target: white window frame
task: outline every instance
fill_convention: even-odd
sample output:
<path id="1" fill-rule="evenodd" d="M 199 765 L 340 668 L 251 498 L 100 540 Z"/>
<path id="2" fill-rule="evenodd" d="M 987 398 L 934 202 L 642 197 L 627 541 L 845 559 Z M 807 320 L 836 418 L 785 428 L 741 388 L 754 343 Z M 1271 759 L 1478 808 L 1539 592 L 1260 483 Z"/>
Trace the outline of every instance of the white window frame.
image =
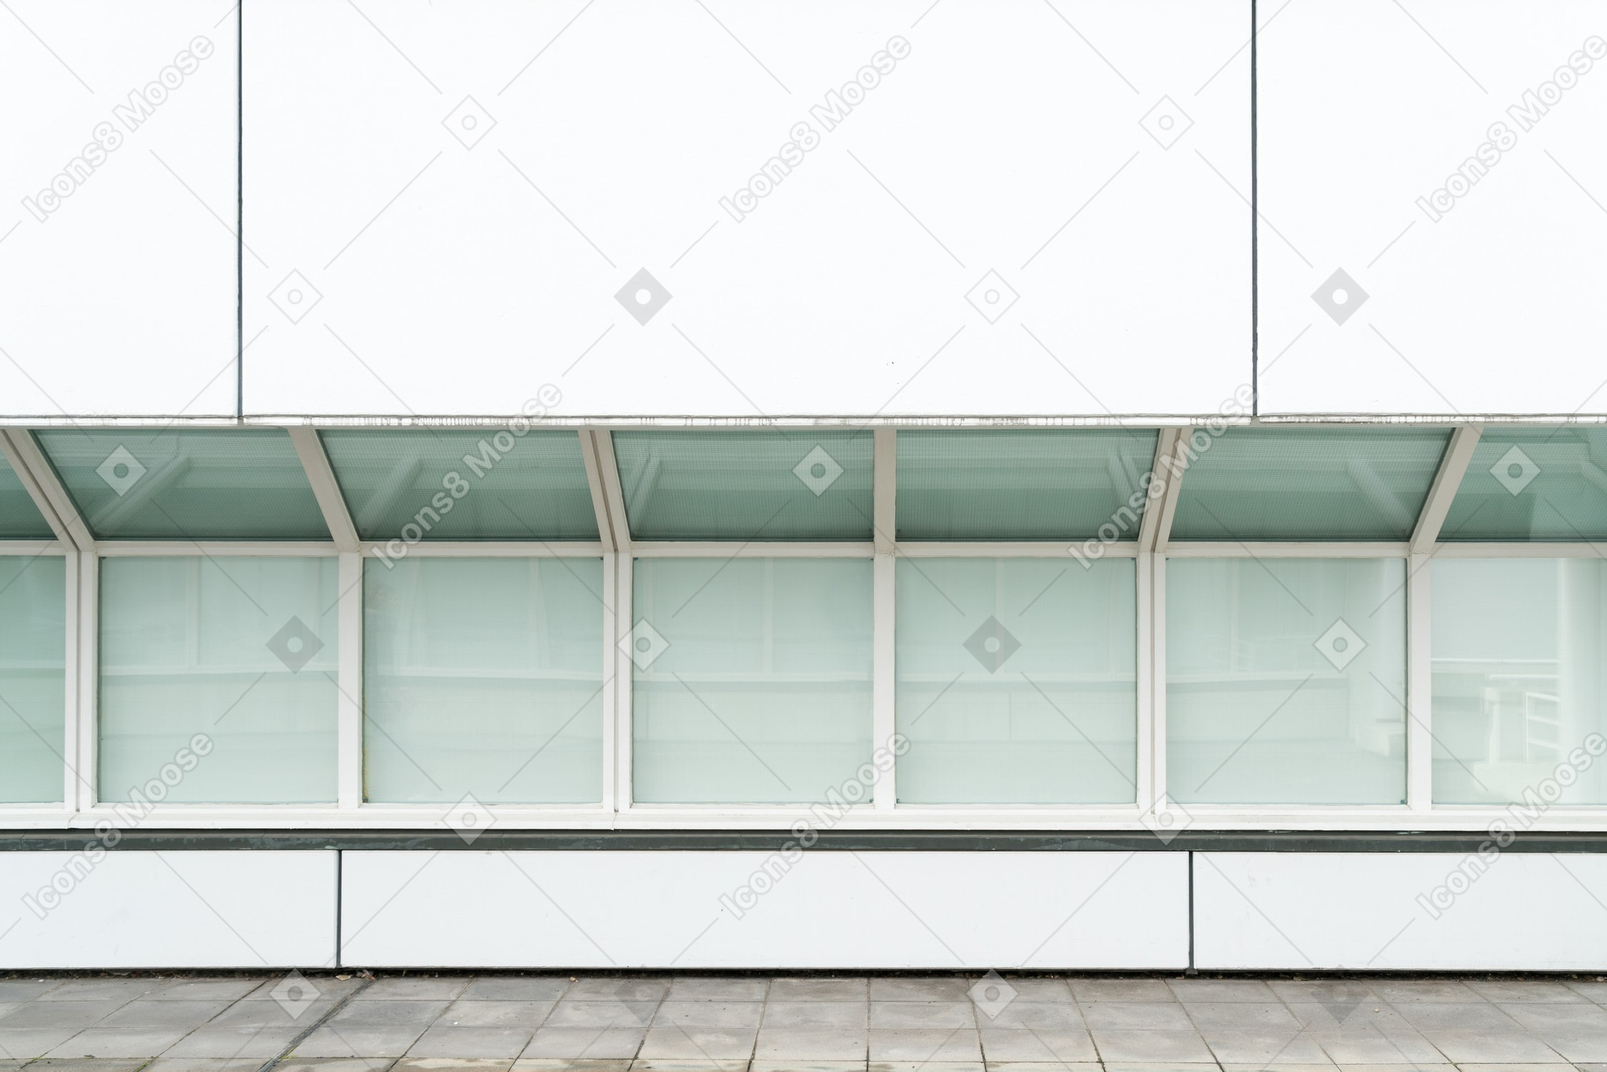
<path id="1" fill-rule="evenodd" d="M 1479 439 L 1480 425 L 1456 426 L 1410 539 L 1402 542 L 1175 542 L 1169 537 L 1185 472 L 1157 481 L 1136 540 L 1104 546 L 1104 557 L 1136 559 L 1138 803 L 1131 805 L 904 806 L 896 802 L 896 770 L 878 780 L 871 802 L 853 809 L 837 823 L 843 829 L 1142 831 L 1151 828 L 1149 813 L 1165 798 L 1165 578 L 1169 558 L 1398 558 L 1407 561 L 1408 711 L 1407 802 L 1391 806 L 1189 805 L 1187 820 L 1203 830 L 1479 831 L 1507 812 L 1500 806 L 1432 804 L 1431 563 L 1434 558 L 1601 558 L 1607 549 L 1592 543 L 1441 542 L 1440 530 Z M 0 430 L 0 448 L 54 532 L 54 540 L 0 540 L 0 554 L 59 554 L 67 559 L 67 646 L 64 796 L 62 805 L 0 805 L 0 829 L 87 828 L 102 820 L 123 821 L 95 799 L 94 780 L 74 773 L 95 770 L 99 561 L 115 556 L 334 556 L 340 562 L 338 798 L 332 805 L 160 805 L 142 824 L 161 829 L 445 829 L 447 807 L 365 803 L 362 796 L 362 574 L 365 559 L 387 555 L 387 543 L 360 540 L 314 426 L 287 428 L 333 538 L 327 541 L 95 541 L 29 430 Z M 890 746 L 894 732 L 894 573 L 898 557 L 1066 558 L 1069 546 L 1061 542 L 909 542 L 896 539 L 896 421 L 874 427 L 873 540 L 865 542 L 632 541 L 610 432 L 605 424 L 577 428 L 601 538 L 594 541 L 419 542 L 405 553 L 425 557 L 601 557 L 604 577 L 603 798 L 600 805 L 491 805 L 495 829 L 780 829 L 802 813 L 798 806 L 638 805 L 631 794 L 631 661 L 621 645 L 632 629 L 632 566 L 637 557 L 745 557 L 867 558 L 873 560 L 873 742 Z M 1553 808 L 1533 826 L 1539 831 L 1607 831 L 1607 806 Z M 1197 421 L 1157 428 L 1156 468 L 1200 425 Z"/>

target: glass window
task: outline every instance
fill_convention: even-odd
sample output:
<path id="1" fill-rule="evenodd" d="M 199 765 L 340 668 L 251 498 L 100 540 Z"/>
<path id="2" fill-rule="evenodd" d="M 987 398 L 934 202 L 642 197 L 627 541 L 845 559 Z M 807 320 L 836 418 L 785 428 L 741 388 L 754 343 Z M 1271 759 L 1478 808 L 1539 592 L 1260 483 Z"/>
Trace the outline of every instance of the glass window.
<path id="1" fill-rule="evenodd" d="M 911 743 L 898 762 L 897 787 L 901 802 L 946 804 L 1133 802 L 1136 798 L 1136 565 L 1133 559 L 1093 561 L 1088 569 L 1054 559 L 900 559 L 896 566 L 897 728 Z"/>
<path id="2" fill-rule="evenodd" d="M 364 540 L 598 540 L 599 532 L 578 436 L 574 431 L 531 431 L 520 437 L 505 429 L 407 431 L 329 430 L 319 434 L 359 534 Z"/>
<path id="3" fill-rule="evenodd" d="M 1487 428 L 1476 445 L 1470 465 L 1456 494 L 1440 534 L 1442 541 L 1578 541 L 1607 539 L 1607 428 L 1574 426 L 1546 428 Z"/>
<path id="4" fill-rule="evenodd" d="M 249 540 L 327 540 L 331 537 L 289 436 L 281 430 L 257 429 L 218 430 L 60 429 L 34 433 L 88 527 L 97 539 Z"/>
<path id="5" fill-rule="evenodd" d="M 99 796 L 102 801 L 128 801 L 143 792 L 199 733 L 212 739 L 212 751 L 165 792 L 167 802 L 232 803 L 331 802 L 336 797 L 337 641 L 337 561 L 335 557 L 111 557 L 100 563 Z"/>
<path id="6" fill-rule="evenodd" d="M 1400 541 L 1410 537 L 1451 434 L 1445 429 L 1337 427 L 1264 427 L 1232 427 L 1214 439 L 1203 430 L 1194 430 L 1193 443 L 1207 445 L 1190 464 L 1181 485 L 1171 539 L 1225 541 L 1323 540 Z"/>
<path id="7" fill-rule="evenodd" d="M 1181 803 L 1272 804 L 1395 804 L 1404 803 L 1406 710 L 1405 561 L 1398 559 L 1235 559 L 1170 559 L 1166 565 L 1166 783 L 1169 797 Z"/>
<path id="8" fill-rule="evenodd" d="M 900 540 L 1055 540 L 1093 537 L 1107 523 L 1115 524 L 1118 540 L 1136 540 L 1146 497 L 1143 479 L 1152 466 L 1158 433 L 1135 430 L 900 431 L 897 441 L 897 527 Z"/>
<path id="9" fill-rule="evenodd" d="M 377 802 L 459 802 L 467 793 L 484 803 L 596 803 L 602 801 L 603 661 L 602 561 L 598 559 L 478 558 L 412 558 L 391 563 L 369 559 L 365 565 L 364 730 L 367 798 Z"/>
<path id="10" fill-rule="evenodd" d="M 637 559 L 634 571 L 634 627 L 628 647 L 634 659 L 634 799 L 647 803 L 778 803 L 819 801 L 857 776 L 855 771 L 872 757 L 872 562 L 868 559 L 653 559 Z"/>
<path id="11" fill-rule="evenodd" d="M 31 539 L 54 540 L 55 535 L 17 475 L 9 466 L 4 458 L 0 456 L 0 539 Z"/>
<path id="12" fill-rule="evenodd" d="M 1581 770 L 1577 751 L 1591 737 L 1607 732 L 1607 564 L 1599 559 L 1437 559 L 1432 565 L 1433 731 L 1433 800 L 1450 804 L 1519 802 L 1549 781 L 1545 804 L 1607 804 L 1607 761 L 1593 754 Z M 1576 769 L 1556 778 L 1559 768 L 1571 765 Z"/>
<path id="13" fill-rule="evenodd" d="M 0 803 L 48 803 L 63 801 L 64 777 L 66 597 L 64 556 L 0 556 Z"/>
<path id="14" fill-rule="evenodd" d="M 799 429 L 755 432 L 615 432 L 613 440 L 632 537 L 641 540 L 872 540 L 873 433 L 869 431 L 815 431 Z"/>

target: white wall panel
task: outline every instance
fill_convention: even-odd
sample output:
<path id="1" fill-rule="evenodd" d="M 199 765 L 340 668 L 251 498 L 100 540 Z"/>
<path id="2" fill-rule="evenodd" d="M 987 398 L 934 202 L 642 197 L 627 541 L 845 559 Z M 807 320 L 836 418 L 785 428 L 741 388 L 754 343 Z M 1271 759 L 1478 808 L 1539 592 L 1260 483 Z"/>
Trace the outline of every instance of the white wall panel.
<path id="1" fill-rule="evenodd" d="M 324 967 L 333 964 L 336 923 L 336 854 L 331 851 L 155 851 L 117 850 L 86 869 L 83 855 L 63 852 L 0 851 L 0 969 L 41 968 L 203 968 Z M 39 891 L 54 888 L 60 894 L 58 903 Z"/>
<path id="2" fill-rule="evenodd" d="M 777 0 L 665 4 L 651 0 L 352 4 L 285 0 L 245 6 L 246 408 L 250 413 L 513 413 L 546 382 L 562 390 L 562 415 L 1213 412 L 1249 374 L 1249 12 L 1246 0 L 1151 0 L 1121 5 L 1083 0 L 839 0 L 802 6 Z M 810 110 L 901 35 L 911 50 L 835 131 L 812 120 L 821 142 L 740 223 L 718 205 L 771 159 Z M 643 325 L 614 296 L 644 268 L 671 298 Z"/>
<path id="3" fill-rule="evenodd" d="M 159 415 L 232 415 L 235 410 L 237 53 L 235 19 L 227 0 L 10 0 L 0 18 L 0 94 L 7 102 L 0 124 L 0 351 L 0 416 L 82 414 Z M 196 63 L 173 64 L 201 38 Z M 130 109 L 130 93 L 160 101 Z"/>
<path id="4" fill-rule="evenodd" d="M 343 962 L 373 966 L 748 968 L 1177 968 L 1187 965 L 1187 861 L 1184 853 L 1015 852 L 809 852 L 747 910 L 738 891 L 767 860 L 758 852 L 349 852 L 343 858 Z"/>
<path id="5" fill-rule="evenodd" d="M 1581 56 L 1587 39 L 1607 33 L 1607 3 L 1595 0 L 1304 0 L 1293 4 L 1262 4 L 1259 46 L 1260 291 L 1261 412 L 1605 413 L 1598 307 L 1607 276 L 1607 60 L 1597 59 L 1528 132 L 1507 111 Z M 1460 198 L 1441 199 L 1447 210 L 1419 207 L 1479 150 L 1498 121 L 1517 136 Z M 1341 325 L 1311 297 L 1340 268 L 1360 287 Z"/>
<path id="6" fill-rule="evenodd" d="M 1506 853 L 1485 868 L 1480 857 L 1449 853 L 1196 853 L 1194 868 L 1195 956 L 1198 969 L 1261 969 L 1600 971 L 1607 967 L 1607 913 L 1600 898 L 1607 885 L 1607 858 L 1596 854 Z"/>

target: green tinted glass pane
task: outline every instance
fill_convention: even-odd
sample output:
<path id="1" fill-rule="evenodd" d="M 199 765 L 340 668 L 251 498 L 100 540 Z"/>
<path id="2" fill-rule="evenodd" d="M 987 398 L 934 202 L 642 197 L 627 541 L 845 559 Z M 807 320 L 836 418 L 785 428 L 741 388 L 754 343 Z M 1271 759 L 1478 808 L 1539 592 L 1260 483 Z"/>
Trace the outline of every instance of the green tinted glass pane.
<path id="1" fill-rule="evenodd" d="M 60 555 L 0 556 L 0 804 L 58 802 L 62 800 L 64 777 L 66 607 L 65 558 Z"/>
<path id="2" fill-rule="evenodd" d="M 1441 540 L 1538 541 L 1574 541 L 1607 539 L 1607 427 L 1557 427 L 1484 430 L 1441 531 Z"/>
<path id="3" fill-rule="evenodd" d="M 93 535 L 99 539 L 293 539 L 328 540 L 330 535 L 289 435 L 280 430 L 181 430 L 63 429 L 37 432 L 37 438 Z"/>
<path id="4" fill-rule="evenodd" d="M 23 539 L 54 539 L 54 534 L 21 482 L 4 459 L 0 457 L 0 538 Z"/>
<path id="5" fill-rule="evenodd" d="M 1230 428 L 1215 438 L 1200 428 L 1193 435 L 1197 454 L 1183 478 L 1171 538 L 1175 540 L 1322 540 L 1327 541 L 1404 540 L 1411 535 L 1449 439 L 1448 430 L 1407 428 L 1255 428 Z"/>
<path id="6" fill-rule="evenodd" d="M 817 432 L 802 430 L 754 432 L 615 432 L 613 438 L 632 537 L 645 540 L 872 540 L 873 434 L 869 431 Z"/>
<path id="7" fill-rule="evenodd" d="M 897 443 L 897 527 L 900 540 L 1054 540 L 1092 537 L 1108 522 L 1116 525 L 1119 540 L 1136 540 L 1145 497 L 1141 481 L 1153 464 L 1157 432 L 1138 430 L 1009 430 L 983 431 L 899 432 Z"/>
<path id="8" fill-rule="evenodd" d="M 532 431 L 518 437 L 506 429 L 396 431 L 327 431 L 319 433 L 361 538 L 373 540 L 597 540 L 599 533 L 578 437 L 574 431 Z"/>

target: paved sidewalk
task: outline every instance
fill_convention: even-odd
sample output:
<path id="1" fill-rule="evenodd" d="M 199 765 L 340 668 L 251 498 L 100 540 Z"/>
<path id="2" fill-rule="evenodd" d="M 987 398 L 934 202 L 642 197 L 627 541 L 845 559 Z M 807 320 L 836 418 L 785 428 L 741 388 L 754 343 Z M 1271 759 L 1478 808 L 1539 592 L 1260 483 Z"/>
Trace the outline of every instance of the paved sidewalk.
<path id="1" fill-rule="evenodd" d="M 96 1072 L 243 1072 L 324 1069 L 343 1072 L 443 1072 L 448 1069 L 533 1072 L 726 1072 L 949 1072 L 1144 1069 L 1186 1070 L 1296 1068 L 1510 1072 L 1579 1068 L 1607 1072 L 1607 982 L 1511 979 L 1321 979 L 909 976 L 872 977 L 403 975 L 347 978 L 307 976 L 0 977 L 0 1072 L 70 1068 Z"/>

